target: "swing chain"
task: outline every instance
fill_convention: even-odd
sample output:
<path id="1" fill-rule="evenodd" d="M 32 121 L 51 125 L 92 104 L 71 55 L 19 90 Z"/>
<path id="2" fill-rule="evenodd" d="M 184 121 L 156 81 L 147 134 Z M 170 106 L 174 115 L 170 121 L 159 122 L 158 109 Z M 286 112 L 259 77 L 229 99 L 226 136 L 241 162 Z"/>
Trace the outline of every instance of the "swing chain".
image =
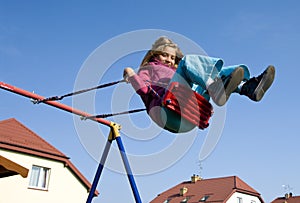
<path id="1" fill-rule="evenodd" d="M 104 84 L 100 85 L 90 88 L 84 89 L 77 91 L 73 92 L 60 96 L 55 96 L 42 99 L 36 100 L 32 100 L 33 104 L 38 104 L 43 102 L 52 101 L 62 100 L 63 98 L 73 96 L 75 95 L 84 93 L 92 90 L 99 89 L 111 86 L 122 82 L 127 82 L 124 80 L 125 79 L 121 80 Z"/>

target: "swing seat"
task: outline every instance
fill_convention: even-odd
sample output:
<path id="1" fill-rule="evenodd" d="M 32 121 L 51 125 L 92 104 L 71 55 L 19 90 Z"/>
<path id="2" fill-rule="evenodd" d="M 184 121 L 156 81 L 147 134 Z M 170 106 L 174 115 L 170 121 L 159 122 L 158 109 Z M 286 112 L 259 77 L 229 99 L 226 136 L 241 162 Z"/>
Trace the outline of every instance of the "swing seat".
<path id="1" fill-rule="evenodd" d="M 213 113 L 213 108 L 211 104 L 201 95 L 192 90 L 191 88 L 181 84 L 178 82 L 172 82 L 169 86 L 163 98 L 163 106 L 170 110 L 175 112 L 188 121 L 194 125 L 199 127 L 201 129 L 206 129 L 209 125 L 209 120 Z"/>

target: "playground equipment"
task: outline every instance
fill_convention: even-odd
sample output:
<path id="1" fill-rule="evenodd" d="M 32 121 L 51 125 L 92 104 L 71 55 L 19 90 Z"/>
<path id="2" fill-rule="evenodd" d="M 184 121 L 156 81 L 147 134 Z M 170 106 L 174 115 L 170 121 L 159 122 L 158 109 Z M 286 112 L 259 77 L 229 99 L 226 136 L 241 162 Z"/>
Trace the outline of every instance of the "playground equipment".
<path id="1" fill-rule="evenodd" d="M 177 82 L 172 82 L 168 87 L 167 91 L 163 98 L 163 105 L 170 110 L 175 112 L 181 116 L 200 129 L 206 129 L 209 125 L 209 120 L 213 113 L 213 108 L 211 104 L 201 95 L 192 90 L 188 87 Z"/>
<path id="2" fill-rule="evenodd" d="M 142 203 L 134 178 L 125 150 L 120 134 L 121 125 L 105 119 L 106 117 L 128 113 L 133 113 L 143 111 L 146 109 L 139 109 L 113 114 L 95 115 L 94 116 L 56 101 L 67 97 L 93 90 L 102 88 L 117 84 L 125 81 L 122 80 L 110 83 L 83 90 L 81 90 L 60 96 L 50 97 L 46 98 L 42 96 L 2 82 L 0 82 L 0 88 L 5 90 L 31 99 L 34 104 L 43 103 L 71 113 L 80 116 L 82 120 L 88 119 L 99 123 L 110 128 L 110 132 L 97 169 L 86 203 L 91 203 L 98 183 L 104 167 L 112 142 L 116 140 L 118 147 L 127 175 L 136 203 Z M 206 129 L 209 125 L 209 120 L 212 115 L 213 109 L 211 104 L 204 98 L 189 88 L 178 83 L 171 83 L 163 99 L 163 106 L 177 113 L 194 125 L 199 127 L 199 129 Z"/>
<path id="3" fill-rule="evenodd" d="M 44 100 L 45 98 L 39 95 L 30 92 L 2 82 L 0 82 L 0 88 L 19 95 L 29 98 L 33 100 L 33 102 L 40 101 L 46 104 L 79 116 L 86 118 L 104 125 L 109 127 L 110 131 L 103 153 L 96 172 L 86 203 L 91 203 L 98 183 L 102 172 L 104 167 L 105 162 L 109 152 L 112 141 L 116 140 L 119 149 L 126 171 L 131 187 L 136 203 L 140 203 L 142 202 L 136 185 L 132 171 L 130 167 L 123 143 L 122 142 L 120 134 L 120 130 L 121 126 L 119 124 L 106 120 L 102 118 L 93 117 L 93 116 L 87 113 L 73 108 L 64 104 L 60 103 L 56 101 L 48 100 Z"/>

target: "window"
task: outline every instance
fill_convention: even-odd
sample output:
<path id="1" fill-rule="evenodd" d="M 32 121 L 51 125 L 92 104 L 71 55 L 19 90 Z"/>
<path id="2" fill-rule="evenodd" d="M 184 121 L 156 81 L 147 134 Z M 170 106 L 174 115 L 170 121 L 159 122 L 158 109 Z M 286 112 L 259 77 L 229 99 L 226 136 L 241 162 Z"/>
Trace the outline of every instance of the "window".
<path id="1" fill-rule="evenodd" d="M 237 203 L 243 203 L 243 199 L 241 197 L 237 197 Z"/>
<path id="2" fill-rule="evenodd" d="M 187 203 L 190 198 L 191 197 L 187 197 L 180 202 L 181 203 Z"/>
<path id="3" fill-rule="evenodd" d="M 50 169 L 48 168 L 43 167 L 34 165 L 32 167 L 31 174 L 30 178 L 29 185 L 30 188 L 34 188 L 39 189 L 46 190 L 48 189 L 48 185 L 50 173 Z"/>
<path id="4" fill-rule="evenodd" d="M 200 202 L 204 202 L 211 196 L 208 195 L 206 195 L 202 197 L 199 201 Z"/>

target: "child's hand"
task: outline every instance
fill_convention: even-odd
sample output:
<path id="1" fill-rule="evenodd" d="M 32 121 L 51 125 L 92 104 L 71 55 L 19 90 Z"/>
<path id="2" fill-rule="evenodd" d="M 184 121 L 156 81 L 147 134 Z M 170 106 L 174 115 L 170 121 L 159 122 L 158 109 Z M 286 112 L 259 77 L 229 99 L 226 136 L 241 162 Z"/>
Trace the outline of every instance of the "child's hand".
<path id="1" fill-rule="evenodd" d="M 128 84 L 129 82 L 128 78 L 134 75 L 135 75 L 135 74 L 134 70 L 130 67 L 127 67 L 124 69 L 123 76 L 124 79 Z"/>

